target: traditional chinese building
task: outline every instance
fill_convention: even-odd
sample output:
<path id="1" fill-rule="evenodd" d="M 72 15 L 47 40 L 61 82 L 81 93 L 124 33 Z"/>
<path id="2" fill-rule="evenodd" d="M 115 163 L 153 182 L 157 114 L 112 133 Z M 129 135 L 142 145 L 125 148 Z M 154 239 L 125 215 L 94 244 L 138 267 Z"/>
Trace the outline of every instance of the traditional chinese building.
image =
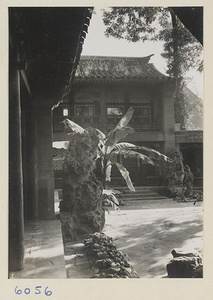
<path id="1" fill-rule="evenodd" d="M 201 167 L 202 145 L 202 132 L 195 132 L 175 131 L 174 111 L 174 102 L 173 98 L 174 86 L 174 80 L 170 77 L 166 76 L 158 71 L 150 61 L 151 56 L 139 58 L 129 57 L 110 57 L 82 56 L 77 69 L 72 91 L 62 104 L 54 110 L 53 126 L 54 134 L 54 141 L 60 141 L 69 139 L 62 121 L 67 118 L 86 128 L 91 126 L 97 128 L 106 133 L 115 127 L 122 116 L 131 105 L 135 111 L 133 117 L 129 125 L 135 129 L 135 133 L 129 136 L 124 140 L 136 144 L 150 147 L 168 155 L 171 150 L 177 149 L 182 150 L 187 163 L 194 171 L 195 167 L 194 162 Z M 165 165 L 161 162 L 158 168 L 150 165 L 140 165 L 140 162 L 133 159 L 125 159 L 124 164 L 130 172 L 131 178 L 135 185 L 164 185 Z M 113 178 L 112 183 L 116 184 L 122 184 L 122 179 L 118 171 L 113 170 Z M 60 178 L 60 173 L 61 167 L 56 167 L 55 173 L 56 178 Z"/>
<path id="2" fill-rule="evenodd" d="M 83 126 L 94 126 L 106 132 L 110 130 L 128 107 L 133 104 L 137 109 L 132 124 L 136 130 L 136 134 L 127 138 L 137 143 L 145 143 L 166 152 L 173 148 L 175 142 L 174 133 L 173 102 L 172 98 L 173 90 L 173 80 L 161 74 L 149 63 L 149 57 L 140 59 L 138 68 L 130 67 L 128 72 L 121 58 L 117 65 L 112 61 L 110 66 L 99 68 L 104 59 L 91 58 L 82 60 L 82 64 L 77 70 L 77 76 L 74 84 L 73 79 L 78 65 L 83 43 L 87 33 L 91 15 L 91 9 L 84 7 L 10 7 L 8 11 L 9 15 L 9 233 L 9 272 L 24 269 L 24 225 L 30 220 L 45 220 L 49 222 L 55 219 L 54 202 L 54 182 L 52 141 L 68 140 L 60 121 L 68 117 L 74 120 Z M 184 144 L 196 143 L 201 145 L 201 138 L 196 131 L 193 139 L 180 131 L 179 138 Z M 161 178 L 161 172 L 153 169 L 154 178 Z M 54 135 L 52 129 L 52 114 L 54 110 Z M 163 119 L 167 113 L 170 118 Z M 110 77 L 111 71 L 115 77 Z M 62 168 L 60 163 L 58 169 Z M 126 74 L 121 70 L 126 70 Z M 142 92 L 143 97 L 139 96 Z"/>

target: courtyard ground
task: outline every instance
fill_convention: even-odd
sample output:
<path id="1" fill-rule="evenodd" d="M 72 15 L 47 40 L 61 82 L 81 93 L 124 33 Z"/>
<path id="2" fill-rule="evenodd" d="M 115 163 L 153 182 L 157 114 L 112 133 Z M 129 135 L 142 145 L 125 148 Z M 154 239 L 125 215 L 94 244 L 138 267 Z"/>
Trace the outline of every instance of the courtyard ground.
<path id="1" fill-rule="evenodd" d="M 202 203 L 198 202 L 194 205 L 193 202 L 181 203 L 167 199 L 162 201 L 144 201 L 140 207 L 123 208 L 119 211 L 110 211 L 106 216 L 106 224 L 103 232 L 114 239 L 116 244 L 117 248 L 128 255 L 131 264 L 135 269 L 141 278 L 155 278 L 167 276 L 166 266 L 172 258 L 171 250 L 175 248 L 194 249 L 202 254 L 203 244 L 203 210 Z"/>
<path id="2" fill-rule="evenodd" d="M 166 266 L 172 258 L 171 252 L 173 248 L 196 249 L 202 256 L 203 242 L 203 211 L 202 202 L 197 202 L 194 206 L 193 202 L 181 203 L 168 199 L 163 200 L 155 200 L 142 201 L 136 206 L 123 206 L 118 212 L 110 208 L 108 213 L 106 213 L 106 223 L 103 232 L 114 239 L 117 247 L 123 254 L 127 254 L 131 264 L 135 269 L 141 278 L 160 278 L 167 277 Z M 87 259 L 84 255 L 83 245 L 81 242 L 77 243 L 74 242 L 65 244 L 65 265 L 68 278 L 90 278 L 92 274 L 89 268 Z"/>
<path id="3" fill-rule="evenodd" d="M 106 223 L 103 232 L 114 239 L 118 249 L 129 256 L 130 263 L 135 269 L 141 278 L 159 278 L 166 277 L 166 264 L 172 259 L 171 250 L 174 248 L 192 248 L 202 253 L 203 245 L 203 210 L 202 203 L 198 202 L 194 206 L 193 202 L 183 203 L 179 203 L 170 199 L 156 200 L 139 201 L 136 206 L 121 206 L 121 211 L 115 211 L 109 207 L 109 215 L 106 211 Z M 91 270 L 87 259 L 85 253 L 84 245 L 81 240 L 65 244 L 63 248 L 61 225 L 59 219 L 54 220 L 34 220 L 25 222 L 25 267 L 23 270 L 9 274 L 9 278 L 90 278 L 93 274 Z"/>

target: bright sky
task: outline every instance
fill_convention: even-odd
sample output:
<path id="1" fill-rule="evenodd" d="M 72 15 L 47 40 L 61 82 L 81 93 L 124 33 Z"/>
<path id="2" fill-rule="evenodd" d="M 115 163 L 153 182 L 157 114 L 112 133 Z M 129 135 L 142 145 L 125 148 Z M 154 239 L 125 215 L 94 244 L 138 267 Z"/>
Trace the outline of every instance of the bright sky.
<path id="1" fill-rule="evenodd" d="M 150 60 L 151 64 L 152 62 L 158 70 L 165 74 L 166 70 L 166 61 L 162 58 L 161 54 L 163 51 L 163 46 L 162 42 L 148 42 L 150 41 L 142 42 L 140 41 L 135 43 L 122 40 L 116 39 L 112 37 L 109 38 L 105 37 L 104 32 L 106 28 L 102 20 L 102 13 L 100 7 L 96 7 L 95 10 L 96 14 L 93 14 L 90 24 L 87 36 L 84 43 L 83 48 L 82 55 L 112 56 L 120 56 L 143 57 L 154 53 L 154 55 Z M 202 74 L 193 70 L 192 70 L 186 75 L 193 78 L 188 84 L 188 87 L 196 94 L 200 97 L 202 97 L 203 91 L 203 87 L 202 80 L 203 82 Z"/>

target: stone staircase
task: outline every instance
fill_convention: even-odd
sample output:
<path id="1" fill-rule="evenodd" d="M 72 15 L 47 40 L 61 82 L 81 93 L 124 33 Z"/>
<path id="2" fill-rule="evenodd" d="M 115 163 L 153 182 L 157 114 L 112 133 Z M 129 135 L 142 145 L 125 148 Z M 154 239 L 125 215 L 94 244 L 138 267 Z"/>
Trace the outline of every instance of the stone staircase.
<path id="1" fill-rule="evenodd" d="M 119 196 L 123 203 L 128 206 L 136 206 L 142 202 L 147 201 L 153 201 L 164 200 L 168 198 L 159 194 L 159 191 L 163 189 L 162 187 L 154 186 L 141 186 L 139 187 L 135 187 L 136 192 L 131 191 L 126 187 L 113 187 L 113 190 L 117 190 L 120 192 Z"/>

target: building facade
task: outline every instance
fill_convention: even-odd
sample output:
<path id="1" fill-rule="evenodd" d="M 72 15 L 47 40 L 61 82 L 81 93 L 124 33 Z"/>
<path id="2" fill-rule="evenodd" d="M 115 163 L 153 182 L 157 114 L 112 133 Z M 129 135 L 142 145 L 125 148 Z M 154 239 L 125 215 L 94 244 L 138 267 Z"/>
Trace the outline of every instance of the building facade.
<path id="1" fill-rule="evenodd" d="M 64 132 L 64 126 L 61 122 L 66 118 L 70 119 L 85 128 L 90 127 L 95 127 L 106 133 L 115 127 L 120 119 L 130 106 L 134 108 L 134 115 L 129 125 L 135 129 L 135 133 L 127 137 L 126 141 L 132 142 L 137 145 L 144 145 L 155 149 L 167 154 L 175 147 L 174 124 L 174 104 L 173 100 L 174 84 L 173 79 L 162 74 L 149 61 L 151 56 L 141 58 L 105 57 L 82 57 L 78 66 L 72 92 L 63 104 L 54 110 L 53 126 L 54 134 L 54 140 L 66 140 L 68 136 Z M 165 169 L 161 163 L 158 168 L 148 165 L 140 165 L 140 161 L 127 159 L 123 162 L 130 172 L 133 184 L 138 185 L 160 185 L 164 176 Z M 121 180 L 119 173 L 113 169 L 113 180 Z"/>
<path id="2" fill-rule="evenodd" d="M 184 151 L 186 158 L 191 151 L 185 149 L 193 149 L 195 144 L 186 139 L 182 131 L 179 133 L 175 131 L 174 108 L 174 101 L 173 97 L 174 89 L 174 80 L 170 77 L 166 76 L 158 71 L 150 61 L 151 56 L 139 58 L 129 57 L 110 57 L 82 56 L 77 69 L 72 91 L 62 104 L 54 110 L 53 121 L 54 141 L 60 141 L 69 139 L 65 128 L 62 121 L 67 118 L 75 122 L 84 128 L 91 127 L 97 128 L 106 133 L 113 129 L 130 106 L 134 108 L 134 114 L 129 124 L 136 131 L 131 135 L 127 136 L 126 141 L 131 142 L 139 146 L 142 145 L 155 149 L 167 155 L 170 151 L 175 149 Z M 124 166 L 128 169 L 134 185 L 163 185 L 164 183 L 166 168 L 165 163 L 161 162 L 158 167 L 142 164 L 138 161 L 134 159 L 125 159 L 123 162 Z M 117 185 L 123 184 L 122 178 L 117 170 L 113 168 L 112 184 Z M 62 165 L 55 164 L 55 169 L 56 185 L 60 186 L 60 178 L 62 178 Z M 202 144 L 201 133 L 195 143 L 199 144 L 198 149 Z M 188 159 L 187 164 L 194 166 Z M 195 155 L 197 158 L 197 150 Z"/>

